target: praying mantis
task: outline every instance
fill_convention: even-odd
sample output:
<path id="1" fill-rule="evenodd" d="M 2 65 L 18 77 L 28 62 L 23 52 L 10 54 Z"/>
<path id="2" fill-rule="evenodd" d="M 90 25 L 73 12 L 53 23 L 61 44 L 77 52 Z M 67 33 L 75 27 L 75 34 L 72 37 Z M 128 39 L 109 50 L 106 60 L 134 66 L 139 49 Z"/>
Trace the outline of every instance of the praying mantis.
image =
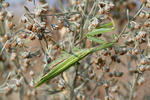
<path id="1" fill-rule="evenodd" d="M 44 83 L 50 80 L 58 75 L 62 73 L 72 66 L 76 63 L 83 59 L 84 58 L 88 55 L 93 53 L 94 52 L 107 48 L 108 48 L 114 45 L 117 40 L 117 35 L 114 35 L 114 39 L 110 42 L 105 42 L 105 41 L 100 39 L 96 37 L 94 37 L 95 35 L 104 34 L 102 33 L 113 31 L 115 28 L 115 26 L 113 22 L 114 21 L 110 22 L 106 24 L 101 25 L 101 27 L 96 29 L 94 29 L 86 34 L 85 37 L 86 38 L 87 38 L 93 41 L 101 44 L 100 46 L 89 48 L 81 49 L 76 52 L 73 53 L 75 54 L 66 54 L 66 53 L 62 56 L 59 58 L 55 60 L 51 63 L 47 65 L 45 69 L 44 69 L 42 73 L 39 77 L 35 82 L 35 87 L 38 87 Z M 51 67 L 52 67 L 54 68 L 48 71 L 50 72 L 44 73 L 44 72 Z"/>

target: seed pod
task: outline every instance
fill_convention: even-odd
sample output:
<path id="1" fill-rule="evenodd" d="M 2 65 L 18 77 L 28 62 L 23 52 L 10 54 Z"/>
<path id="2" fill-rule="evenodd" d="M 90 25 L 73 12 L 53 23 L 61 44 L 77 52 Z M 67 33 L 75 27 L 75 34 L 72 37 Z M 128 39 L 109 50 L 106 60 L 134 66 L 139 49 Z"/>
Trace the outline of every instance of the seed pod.
<path id="1" fill-rule="evenodd" d="M 45 22 L 41 22 L 41 28 L 44 29 L 46 28 L 46 23 Z"/>
<path id="2" fill-rule="evenodd" d="M 77 77 L 77 81 L 78 80 L 80 81 L 84 79 L 79 75 Z"/>
<path id="3" fill-rule="evenodd" d="M 78 28 L 77 33 L 80 33 L 80 29 L 79 30 Z"/>
<path id="4" fill-rule="evenodd" d="M 32 89 L 34 86 L 34 82 L 31 80 L 29 84 L 29 85 Z"/>
<path id="5" fill-rule="evenodd" d="M 30 76 L 34 76 L 34 71 L 31 71 L 29 72 Z"/>
<path id="6" fill-rule="evenodd" d="M 29 52 L 24 52 L 22 56 L 24 59 L 29 57 L 30 53 L 29 55 Z"/>
<path id="7" fill-rule="evenodd" d="M 145 13 L 143 12 L 142 11 L 139 15 L 140 18 L 144 18 L 145 17 Z"/>
<path id="8" fill-rule="evenodd" d="M 88 27 L 88 31 L 92 31 L 92 28 L 90 27 Z"/>
<path id="9" fill-rule="evenodd" d="M 58 83 L 58 87 L 61 89 L 64 89 L 65 87 L 65 81 L 63 79 L 59 79 Z"/>
<path id="10" fill-rule="evenodd" d="M 79 0 L 77 0 L 76 3 L 78 6 L 81 2 Z"/>
<path id="11" fill-rule="evenodd" d="M 146 0 L 141 0 L 142 3 L 146 3 Z"/>
<path id="12" fill-rule="evenodd" d="M 31 96 L 31 90 L 28 90 L 26 94 L 27 94 L 28 98 L 29 97 Z"/>
<path id="13" fill-rule="evenodd" d="M 148 65 L 144 68 L 147 70 L 150 70 L 150 65 Z"/>
<path id="14" fill-rule="evenodd" d="M 6 52 L 9 53 L 10 53 L 11 49 L 6 49 Z"/>
<path id="15" fill-rule="evenodd" d="M 121 77 L 123 74 L 123 72 L 118 71 L 114 71 L 114 76 L 117 77 Z"/>
<path id="16" fill-rule="evenodd" d="M 34 34 L 30 34 L 29 36 L 30 40 L 34 40 L 35 39 L 35 35 Z"/>
<path id="17" fill-rule="evenodd" d="M 22 16 L 21 18 L 21 22 L 25 23 L 29 20 L 24 16 Z"/>
<path id="18" fill-rule="evenodd" d="M 146 8 L 150 8 L 150 2 L 147 2 L 146 4 Z"/>
<path id="19" fill-rule="evenodd" d="M 144 39 L 146 36 L 146 32 L 145 31 L 141 31 L 141 34 L 140 34 Z"/>
<path id="20" fill-rule="evenodd" d="M 122 48 L 121 52 L 120 50 L 120 55 L 123 55 L 127 53 L 127 48 Z"/>
<path id="21" fill-rule="evenodd" d="M 118 57 L 116 56 L 118 55 L 112 55 L 111 58 L 112 61 L 116 61 Z"/>
<path id="22" fill-rule="evenodd" d="M 12 89 L 11 87 L 7 87 L 5 90 L 6 93 L 10 92 Z"/>
<path id="23" fill-rule="evenodd" d="M 110 97 L 109 95 L 109 100 L 115 100 L 115 97 L 111 95 Z"/>
<path id="24" fill-rule="evenodd" d="M 25 33 L 21 33 L 20 37 L 21 39 L 25 39 L 27 36 L 27 34 Z"/>
<path id="25" fill-rule="evenodd" d="M 144 65 L 148 63 L 146 59 L 142 59 L 141 61 L 141 65 Z"/>
<path id="26" fill-rule="evenodd" d="M 89 78 L 92 79 L 94 78 L 95 74 L 94 70 L 89 70 Z"/>
<path id="27" fill-rule="evenodd" d="M 80 24 L 76 24 L 77 28 L 79 29 L 80 28 Z"/>
<path id="28" fill-rule="evenodd" d="M 42 35 L 38 34 L 37 36 L 38 40 L 42 40 Z"/>
<path id="29" fill-rule="evenodd" d="M 101 15 L 104 14 L 104 9 L 102 7 L 99 11 L 100 16 Z"/>
<path id="30" fill-rule="evenodd" d="M 41 57 L 41 53 L 40 52 L 37 56 L 37 57 Z"/>
<path id="31" fill-rule="evenodd" d="M 20 43 L 17 43 L 19 47 L 23 47 L 23 43 L 22 42 L 18 42 Z"/>
<path id="32" fill-rule="evenodd" d="M 137 55 L 139 51 L 137 49 L 133 49 L 132 51 L 132 55 Z"/>
<path id="33" fill-rule="evenodd" d="M 145 27 L 149 27 L 149 22 L 145 21 L 144 24 Z"/>
<path id="34" fill-rule="evenodd" d="M 26 59 L 23 61 L 27 64 L 30 64 L 30 59 Z"/>
<path id="35" fill-rule="evenodd" d="M 56 51 L 59 47 L 58 45 L 54 45 L 53 47 Z"/>
<path id="36" fill-rule="evenodd" d="M 69 28 L 66 28 L 66 31 L 69 33 L 73 31 Z"/>
<path id="37" fill-rule="evenodd" d="M 137 82 L 138 85 L 142 85 L 145 81 L 145 78 L 144 77 L 140 77 Z"/>
<path id="38" fill-rule="evenodd" d="M 137 41 L 141 39 L 140 35 L 136 35 L 136 39 Z"/>
<path id="39" fill-rule="evenodd" d="M 16 53 L 12 53 L 11 57 L 11 61 L 13 61 L 17 58 L 17 54 Z"/>
<path id="40" fill-rule="evenodd" d="M 12 19 L 14 17 L 13 13 L 9 12 L 7 12 L 7 15 L 9 19 Z"/>
<path id="41" fill-rule="evenodd" d="M 116 85 L 111 88 L 111 92 L 116 93 L 120 88 L 120 86 L 118 85 Z"/>
<path id="42" fill-rule="evenodd" d="M 81 91 L 82 92 L 78 92 L 76 97 L 77 99 L 78 100 L 86 100 L 85 97 L 84 93 Z"/>
<path id="43" fill-rule="evenodd" d="M 104 66 L 104 70 L 105 72 L 109 72 L 110 70 L 109 66 Z"/>
<path id="44" fill-rule="evenodd" d="M 64 19 L 58 19 L 58 24 L 63 24 L 64 23 Z"/>
<path id="45" fill-rule="evenodd" d="M 20 80 L 16 80 L 16 86 L 19 87 L 21 86 L 21 84 Z"/>
<path id="46" fill-rule="evenodd" d="M 99 21 L 97 18 L 94 18 L 94 19 L 91 24 L 94 28 L 95 27 L 98 25 Z"/>
<path id="47" fill-rule="evenodd" d="M 24 67 L 24 73 L 27 73 L 28 72 L 29 64 L 26 64 L 25 62 Z"/>
<path id="48" fill-rule="evenodd" d="M 109 100 L 109 96 L 105 96 L 104 99 L 105 100 Z"/>
<path id="49" fill-rule="evenodd" d="M 108 82 L 105 81 L 103 84 L 104 88 L 108 88 L 109 86 Z"/>
<path id="50" fill-rule="evenodd" d="M 106 56 L 110 56 L 111 54 L 109 50 L 104 50 L 103 55 Z"/>
<path id="51" fill-rule="evenodd" d="M 31 30 L 33 25 L 31 24 L 26 24 L 26 28 L 27 30 Z"/>
<path id="52" fill-rule="evenodd" d="M 59 26 L 55 24 L 51 24 L 52 29 L 54 30 L 58 30 Z"/>
<path id="53" fill-rule="evenodd" d="M 76 21 L 76 17 L 74 16 L 72 16 L 70 20 L 72 21 Z"/>
<path id="54" fill-rule="evenodd" d="M 109 72 L 108 75 L 109 77 L 113 77 L 113 73 L 111 72 Z"/>
<path id="55" fill-rule="evenodd" d="M 5 11 L 0 11 L 0 16 L 4 16 L 3 17 L 5 16 Z"/>
<path id="56" fill-rule="evenodd" d="M 37 95 L 37 91 L 35 90 L 34 90 L 30 93 L 34 96 Z"/>
<path id="57" fill-rule="evenodd" d="M 11 45 L 8 41 L 5 46 L 6 49 L 10 49 Z"/>
<path id="58" fill-rule="evenodd" d="M 106 61 L 104 59 L 101 64 L 100 62 L 100 66 L 103 67 L 106 63 Z"/>
<path id="59" fill-rule="evenodd" d="M 134 28 L 136 29 L 140 29 L 141 27 L 141 25 L 137 24 L 135 24 Z"/>
<path id="60" fill-rule="evenodd" d="M 28 0 L 26 1 L 32 2 L 32 0 Z"/>
<path id="61" fill-rule="evenodd" d="M 81 17 L 80 14 L 76 14 L 75 17 L 77 19 L 79 19 Z"/>
<path id="62" fill-rule="evenodd" d="M 5 34 L 4 37 L 6 40 L 9 40 L 9 35 L 7 34 Z"/>
<path id="63" fill-rule="evenodd" d="M 37 29 L 37 25 L 33 24 L 32 31 L 33 32 L 35 32 Z"/>
<path id="64" fill-rule="evenodd" d="M 2 2 L 2 6 L 7 7 L 9 7 L 9 3 L 8 2 L 4 2 L 3 4 Z"/>
<path id="65" fill-rule="evenodd" d="M 109 5 L 106 5 L 104 8 L 104 10 L 108 13 L 111 9 Z"/>
<path id="66" fill-rule="evenodd" d="M 13 89 L 16 93 L 20 90 L 19 89 L 16 85 Z"/>
<path id="67" fill-rule="evenodd" d="M 51 57 L 47 57 L 47 63 L 50 63 L 52 61 Z"/>
<path id="68" fill-rule="evenodd" d="M 99 57 L 97 61 L 97 63 L 101 63 L 103 61 L 102 57 Z"/>
<path id="69" fill-rule="evenodd" d="M 44 36 L 46 37 L 46 40 L 50 42 L 51 41 L 51 37 L 48 35 Z"/>
<path id="70" fill-rule="evenodd" d="M 99 4 L 101 8 L 105 7 L 106 4 L 104 2 L 100 2 Z"/>
<path id="71" fill-rule="evenodd" d="M 149 19 L 150 18 L 150 14 L 148 13 L 146 13 L 146 18 Z"/>
<path id="72" fill-rule="evenodd" d="M 145 66 L 143 65 L 142 64 L 139 68 L 140 71 L 143 72 L 145 71 Z"/>
<path id="73" fill-rule="evenodd" d="M 128 42 L 131 44 L 134 43 L 134 39 L 133 38 L 129 38 Z"/>
<path id="74" fill-rule="evenodd" d="M 0 37 L 0 42 L 4 43 L 5 41 L 6 40 L 2 37 Z"/>
<path id="75" fill-rule="evenodd" d="M 120 63 L 121 62 L 120 58 L 118 58 L 116 59 L 117 63 Z"/>
<path id="76" fill-rule="evenodd" d="M 111 9 L 114 8 L 115 5 L 111 2 L 110 4 L 109 2 L 109 5 Z"/>
<path id="77" fill-rule="evenodd" d="M 4 19 L 4 16 L 0 16 L 0 21 L 4 21 L 5 17 Z"/>
<path id="78" fill-rule="evenodd" d="M 12 29 L 14 25 L 13 23 L 8 21 L 7 24 L 10 29 Z"/>

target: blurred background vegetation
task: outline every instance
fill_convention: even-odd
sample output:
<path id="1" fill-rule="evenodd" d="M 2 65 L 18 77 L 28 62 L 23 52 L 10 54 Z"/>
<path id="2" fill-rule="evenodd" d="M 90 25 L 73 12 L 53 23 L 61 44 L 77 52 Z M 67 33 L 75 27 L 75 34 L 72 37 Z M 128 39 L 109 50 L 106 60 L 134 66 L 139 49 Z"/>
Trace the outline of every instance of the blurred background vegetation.
<path id="1" fill-rule="evenodd" d="M 127 17 L 127 8 L 129 12 L 129 17 L 132 18 L 138 10 L 141 5 L 141 0 L 111 0 L 114 4 L 115 6 L 111 12 L 112 15 L 115 20 L 115 23 L 117 27 L 115 31 L 115 32 L 119 34 L 123 29 L 126 23 L 128 22 Z M 18 23 L 19 22 L 21 17 L 25 12 L 24 6 L 26 6 L 30 9 L 34 9 L 34 5 L 32 1 L 31 3 L 30 0 L 7 0 L 5 1 L 10 3 L 10 5 L 8 8 L 8 10 L 12 11 L 14 14 L 14 18 L 13 22 L 16 23 Z M 49 93 L 43 95 L 39 97 L 38 95 L 36 96 L 35 97 L 33 96 L 37 94 L 36 93 L 32 93 L 34 94 L 32 97 L 24 97 L 24 99 L 21 99 L 20 95 L 17 90 L 16 92 L 5 94 L 1 94 L 0 92 L 0 100 L 51 100 L 49 96 Z M 134 100 L 150 100 L 150 82 L 149 78 L 150 74 L 148 71 L 144 76 L 148 79 L 147 80 L 141 87 L 139 85 L 137 93 L 137 98 Z M 67 9 L 68 5 L 68 3 L 72 1 L 72 0 L 39 0 L 42 1 L 47 2 L 49 5 L 49 9 L 55 10 L 57 14 L 58 13 L 62 11 L 62 10 L 59 4 L 60 1 L 61 1 L 64 6 L 65 9 Z M 11 70 L 13 69 L 11 65 L 10 66 L 8 62 L 0 66 L 0 82 L 1 84 L 5 81 L 6 77 Z M 124 92 L 122 93 L 125 94 L 125 87 L 124 82 L 129 83 L 126 81 L 133 79 L 129 76 L 131 75 L 126 74 L 128 75 L 124 75 L 123 78 L 120 79 L 122 83 L 119 83 L 124 85 L 124 89 L 123 87 L 121 87 Z M 59 34 L 63 33 L 63 30 L 59 30 L 61 31 L 55 31 L 53 35 L 57 42 L 60 38 Z M 128 65 L 130 61 L 129 61 L 128 57 L 124 56 L 126 57 L 120 57 L 121 61 L 125 61 L 123 63 L 126 65 Z M 104 90 L 104 89 L 100 87 L 95 91 L 99 91 L 100 93 L 100 98 L 101 98 L 105 95 Z M 38 63 L 34 65 L 37 67 L 32 69 L 36 69 L 39 73 L 42 69 L 41 64 Z M 127 68 L 121 66 L 123 66 L 124 65 L 120 64 L 118 65 L 120 70 L 126 72 L 124 73 L 128 73 Z M 30 46 L 35 45 L 39 45 L 37 41 L 35 42 L 27 44 Z M 144 20 L 140 18 L 137 18 L 138 21 L 141 22 Z M 93 100 L 104 100 L 102 99 L 90 99 Z M 36 1 L 36 4 L 38 4 L 38 0 L 34 0 Z M 122 99 L 115 99 L 118 100 L 124 100 Z M 56 96 L 55 100 L 58 100 Z M 40 57 L 38 60 L 41 61 Z M 26 89 L 25 87 L 22 91 Z M 30 77 L 28 74 L 27 77 Z M 119 42 L 123 42 L 123 40 Z M 132 64 L 133 66 L 136 64 Z M 48 21 L 51 22 L 51 20 Z M 88 0 L 91 1 L 93 0 Z M 59 96 L 61 95 L 60 93 Z M 54 100 L 53 98 L 52 100 Z"/>

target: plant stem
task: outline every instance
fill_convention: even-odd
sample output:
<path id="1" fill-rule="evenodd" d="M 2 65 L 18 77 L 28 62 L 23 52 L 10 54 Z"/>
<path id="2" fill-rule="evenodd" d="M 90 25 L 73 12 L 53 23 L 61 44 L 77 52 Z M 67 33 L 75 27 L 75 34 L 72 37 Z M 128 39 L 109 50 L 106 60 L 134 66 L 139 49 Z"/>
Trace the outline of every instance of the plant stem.
<path id="1" fill-rule="evenodd" d="M 133 100 L 134 92 L 134 91 L 136 87 L 137 81 L 139 78 L 139 74 L 138 72 L 135 76 L 135 78 L 133 82 L 133 85 L 132 85 L 130 93 L 129 100 Z"/>
<path id="2" fill-rule="evenodd" d="M 80 38 L 78 39 L 82 39 L 83 35 L 84 31 L 83 33 L 84 27 L 85 23 L 84 25 L 85 19 L 87 20 L 87 18 L 85 18 L 84 14 L 86 15 L 88 5 L 89 1 L 90 0 L 86 0 L 84 10 L 83 14 L 84 13 L 81 20 L 80 35 Z"/>
<path id="3" fill-rule="evenodd" d="M 137 14 L 138 16 L 140 12 L 141 12 L 145 5 L 143 4 L 142 4 L 137 12 L 132 19 L 128 19 L 128 22 L 124 27 L 121 33 L 120 33 L 118 37 L 119 39 L 122 35 L 122 33 L 123 35 L 126 30 L 131 21 L 133 21 L 137 16 Z"/>

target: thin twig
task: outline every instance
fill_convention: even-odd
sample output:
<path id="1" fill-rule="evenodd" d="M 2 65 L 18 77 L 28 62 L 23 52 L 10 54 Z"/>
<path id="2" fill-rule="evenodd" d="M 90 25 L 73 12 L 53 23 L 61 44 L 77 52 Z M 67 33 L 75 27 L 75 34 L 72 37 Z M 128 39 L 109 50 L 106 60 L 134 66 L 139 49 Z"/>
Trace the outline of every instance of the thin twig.
<path id="1" fill-rule="evenodd" d="M 64 13 L 60 13 L 48 14 L 44 14 L 40 16 L 63 16 L 67 14 L 73 15 L 76 14 L 80 14 L 80 12 L 68 12 Z"/>
<path id="2" fill-rule="evenodd" d="M 129 100 L 133 100 L 134 91 L 136 87 L 137 81 L 139 79 L 139 75 L 140 75 L 138 72 L 135 76 L 135 78 L 133 82 L 133 85 L 132 85 L 130 93 Z"/>
<path id="3" fill-rule="evenodd" d="M 39 40 L 40 45 L 43 52 L 45 55 L 45 51 L 41 42 L 41 40 Z"/>
<path id="4" fill-rule="evenodd" d="M 124 27 L 121 33 L 119 34 L 118 38 L 119 38 L 123 35 L 127 28 L 130 22 L 134 20 L 137 16 L 137 14 L 138 16 L 140 12 L 141 12 L 145 5 L 143 4 L 142 4 L 137 12 L 132 19 L 130 19 Z M 127 18 L 128 20 L 128 17 Z"/>

